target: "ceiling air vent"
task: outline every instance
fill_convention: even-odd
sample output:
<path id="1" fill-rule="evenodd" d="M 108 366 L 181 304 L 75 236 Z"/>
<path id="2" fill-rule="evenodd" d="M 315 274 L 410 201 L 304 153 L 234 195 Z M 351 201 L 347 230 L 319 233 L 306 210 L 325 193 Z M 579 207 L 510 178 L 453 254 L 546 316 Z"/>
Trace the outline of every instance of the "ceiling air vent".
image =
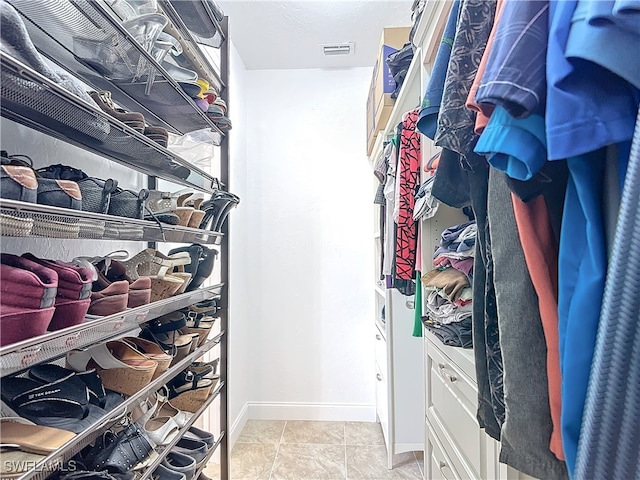
<path id="1" fill-rule="evenodd" d="M 343 55 L 350 55 L 354 54 L 355 48 L 355 43 L 351 42 L 350 43 L 328 44 L 321 45 L 324 55 L 328 56 Z"/>

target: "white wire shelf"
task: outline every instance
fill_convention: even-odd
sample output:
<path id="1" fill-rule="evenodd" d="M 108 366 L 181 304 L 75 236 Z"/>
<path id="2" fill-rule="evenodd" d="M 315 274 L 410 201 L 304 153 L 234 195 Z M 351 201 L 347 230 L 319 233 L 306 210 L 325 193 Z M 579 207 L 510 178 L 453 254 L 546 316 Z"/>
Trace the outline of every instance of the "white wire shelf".
<path id="1" fill-rule="evenodd" d="M 55 470 L 66 463 L 75 455 L 92 442 L 104 431 L 120 421 L 135 405 L 148 396 L 149 392 L 155 391 L 172 378 L 187 367 L 195 360 L 201 357 L 220 342 L 225 334 L 223 331 L 170 368 L 164 373 L 150 382 L 146 388 L 129 397 L 119 405 L 64 445 L 43 459 L 27 472 L 20 476 L 18 480 L 43 480 L 51 474 L 51 466 L 55 466 Z M 220 381 L 218 387 L 214 392 L 217 396 L 225 385 Z"/>
<path id="2" fill-rule="evenodd" d="M 204 128 L 211 128 L 218 136 L 218 145 L 225 136 L 172 77 L 138 41 L 138 37 L 129 32 L 109 7 L 95 0 L 76 0 L 68 2 L 53 0 L 9 0 L 10 4 L 22 15 L 31 39 L 41 52 L 62 67 L 98 90 L 109 90 L 116 102 L 127 110 L 141 112 L 149 122 L 181 134 Z"/>
<path id="3" fill-rule="evenodd" d="M 179 184 L 210 192 L 220 183 L 213 177 L 145 136 L 56 84 L 18 60 L 0 51 L 1 76 L 0 83 L 2 116 L 69 143 L 91 151 L 95 153 L 146 174 L 163 178 Z"/>
<path id="4" fill-rule="evenodd" d="M 37 237 L 91 240 L 114 240 L 210 244 L 220 245 L 223 233 L 171 225 L 156 222 L 68 209 L 0 198 L 0 232 L 2 236 L 23 237 Z"/>

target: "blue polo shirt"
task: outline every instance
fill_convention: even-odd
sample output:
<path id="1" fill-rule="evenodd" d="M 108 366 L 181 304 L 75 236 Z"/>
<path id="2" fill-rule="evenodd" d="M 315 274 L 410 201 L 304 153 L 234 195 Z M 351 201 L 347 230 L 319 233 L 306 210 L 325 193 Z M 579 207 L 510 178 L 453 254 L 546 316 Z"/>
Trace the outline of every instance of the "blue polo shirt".
<path id="1" fill-rule="evenodd" d="M 570 30 L 574 31 L 571 46 L 581 43 L 591 44 L 590 36 L 593 29 L 584 28 L 584 21 L 573 21 L 575 12 L 580 18 L 584 9 L 590 8 L 589 4 L 597 4 L 601 0 L 551 0 L 549 39 L 547 54 L 547 105 L 546 120 L 547 142 L 550 159 L 564 159 L 597 150 L 604 146 L 632 139 L 639 97 L 637 90 L 625 79 L 593 62 L 580 59 L 569 59 L 564 55 L 568 45 Z M 620 64 L 632 57 L 633 44 L 617 43 L 608 47 L 607 51 L 618 59 L 607 63 Z"/>
<path id="2" fill-rule="evenodd" d="M 565 52 L 566 57 L 571 61 L 579 59 L 587 60 L 601 66 L 614 73 L 634 86 L 640 89 L 640 1 L 629 1 L 600 0 L 596 1 L 579 1 L 572 18 L 571 30 L 568 37 Z M 635 3 L 635 9 L 629 8 L 631 3 Z"/>
<path id="3" fill-rule="evenodd" d="M 504 172 L 512 178 L 524 181 L 531 179 L 544 164 L 547 159 L 545 128 L 544 118 L 540 115 L 536 114 L 520 119 L 513 118 L 502 106 L 497 105 L 474 150 L 477 153 L 485 156 L 492 167 Z"/>

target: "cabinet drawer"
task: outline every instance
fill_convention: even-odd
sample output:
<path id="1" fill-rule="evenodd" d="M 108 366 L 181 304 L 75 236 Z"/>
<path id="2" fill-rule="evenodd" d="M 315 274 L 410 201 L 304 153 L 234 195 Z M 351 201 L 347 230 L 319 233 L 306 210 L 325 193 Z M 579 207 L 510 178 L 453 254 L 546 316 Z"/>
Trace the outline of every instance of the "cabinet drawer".
<path id="1" fill-rule="evenodd" d="M 426 443 L 427 453 L 427 462 L 425 474 L 425 480 L 461 480 L 460 476 L 456 471 L 453 463 L 446 453 L 439 440 L 433 430 L 427 424 L 427 439 Z"/>
<path id="2" fill-rule="evenodd" d="M 482 470 L 474 468 L 474 466 L 470 465 L 463 452 L 460 444 L 456 444 L 437 417 L 429 416 L 427 421 L 429 425 L 429 440 L 439 445 L 446 459 L 446 463 L 450 471 L 454 472 L 457 478 L 462 478 L 466 480 L 486 479 L 494 477 L 487 476 L 486 468 Z M 477 437 L 478 433 L 482 433 L 477 426 L 476 431 L 468 432 L 471 437 Z M 479 449 L 479 453 L 485 450 Z"/>
<path id="3" fill-rule="evenodd" d="M 430 332 L 428 330 L 424 329 L 428 349 L 435 349 L 451 361 L 466 374 L 473 385 L 477 388 L 475 365 L 475 357 L 472 349 L 464 349 L 456 347 L 447 346 L 443 344 Z"/>
<path id="4" fill-rule="evenodd" d="M 375 333 L 375 360 L 378 367 L 381 373 L 385 380 L 387 379 L 387 346 L 386 341 L 384 337 L 376 326 L 374 329 Z"/>
<path id="5" fill-rule="evenodd" d="M 386 378 L 382 375 L 378 366 L 376 366 L 376 412 L 382 428 L 384 437 L 387 444 L 389 443 L 389 427 L 388 398 L 388 387 Z"/>
<path id="6" fill-rule="evenodd" d="M 476 421 L 477 399 L 477 392 L 471 382 L 458 366 L 436 349 L 429 348 L 427 361 L 428 369 L 429 395 L 427 403 L 427 417 L 430 424 L 439 426 L 442 431 L 441 437 L 444 442 L 448 442 L 454 446 L 466 467 L 471 469 L 475 477 L 481 477 L 483 464 L 482 457 L 484 434 Z M 465 471 L 461 466 L 457 471 Z"/>

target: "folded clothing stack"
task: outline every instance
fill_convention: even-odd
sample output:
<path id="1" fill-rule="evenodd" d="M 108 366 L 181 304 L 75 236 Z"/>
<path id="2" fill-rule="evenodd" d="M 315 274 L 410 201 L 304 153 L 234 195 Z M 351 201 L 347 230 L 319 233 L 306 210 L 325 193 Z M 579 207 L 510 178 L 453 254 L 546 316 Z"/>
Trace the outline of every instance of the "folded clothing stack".
<path id="1" fill-rule="evenodd" d="M 468 348 L 472 347 L 471 325 L 472 307 L 472 291 L 471 287 L 475 244 L 477 229 L 475 222 L 469 222 L 453 226 L 442 232 L 440 244 L 434 255 L 434 263 L 435 269 L 424 274 L 421 279 L 423 287 L 427 293 L 425 302 L 426 316 L 422 319 L 425 326 L 431 331 L 446 345 Z"/>

